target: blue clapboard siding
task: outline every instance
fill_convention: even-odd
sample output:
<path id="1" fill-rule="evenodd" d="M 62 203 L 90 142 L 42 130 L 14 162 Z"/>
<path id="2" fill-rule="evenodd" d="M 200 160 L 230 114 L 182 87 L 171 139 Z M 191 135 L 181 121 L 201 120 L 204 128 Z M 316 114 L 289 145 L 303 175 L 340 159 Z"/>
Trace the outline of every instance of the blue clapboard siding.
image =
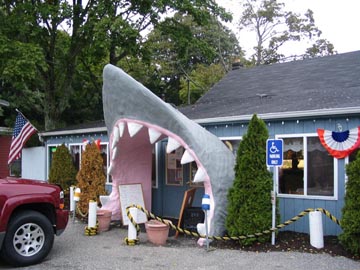
<path id="1" fill-rule="evenodd" d="M 327 117 L 307 119 L 298 119 L 271 121 L 265 120 L 266 125 L 269 132 L 269 137 L 274 139 L 276 135 L 293 134 L 299 134 L 312 133 L 316 134 L 318 128 L 334 131 L 339 131 L 340 125 L 343 131 L 358 127 L 360 124 L 360 117 L 340 116 L 338 117 Z M 338 161 L 338 200 L 332 200 L 324 199 L 292 198 L 278 197 L 281 220 L 276 222 L 279 224 L 294 217 L 307 208 L 324 208 L 341 221 L 341 211 L 344 205 L 345 183 L 345 163 L 343 159 Z M 217 123 L 203 125 L 207 130 L 220 137 L 243 136 L 246 132 L 248 123 L 244 122 L 234 123 Z M 307 215 L 281 230 L 286 230 L 300 232 L 309 233 L 309 218 Z M 337 235 L 341 233 L 341 228 L 326 216 L 322 215 L 324 235 Z"/>
<path id="2" fill-rule="evenodd" d="M 165 184 L 165 165 L 166 141 L 161 141 L 158 154 L 158 187 L 152 189 L 152 212 L 160 216 L 178 218 L 184 194 L 187 189 L 191 188 L 187 183 L 189 180 L 189 165 L 185 165 L 183 170 L 184 176 L 184 183 L 180 186 L 169 186 Z M 338 117 L 327 117 L 307 119 L 283 119 L 269 121 L 265 120 L 266 125 L 268 129 L 270 138 L 275 138 L 276 135 L 313 133 L 316 134 L 317 128 L 321 128 L 334 131 L 338 131 L 339 124 L 343 130 L 347 130 L 360 126 L 360 117 L 340 116 Z M 341 210 L 344 204 L 345 184 L 345 164 L 344 160 L 338 160 L 338 200 L 317 199 L 278 197 L 281 220 L 276 223 L 283 222 L 297 215 L 305 209 L 323 207 L 336 217 L 341 220 Z M 237 122 L 203 124 L 208 131 L 219 137 L 237 137 L 242 136 L 246 133 L 248 125 L 247 121 Z M 88 134 L 46 137 L 46 145 L 61 144 L 82 143 L 83 139 L 101 139 L 102 142 L 108 142 L 108 137 L 106 132 L 100 132 L 96 134 Z M 287 230 L 309 233 L 309 223 L 308 214 L 296 222 L 282 229 Z M 341 228 L 323 214 L 324 235 L 337 235 L 341 232 Z M 201 199 L 204 192 L 204 188 L 198 188 L 193 206 L 201 207 Z M 112 187 L 107 185 L 110 193 Z"/>

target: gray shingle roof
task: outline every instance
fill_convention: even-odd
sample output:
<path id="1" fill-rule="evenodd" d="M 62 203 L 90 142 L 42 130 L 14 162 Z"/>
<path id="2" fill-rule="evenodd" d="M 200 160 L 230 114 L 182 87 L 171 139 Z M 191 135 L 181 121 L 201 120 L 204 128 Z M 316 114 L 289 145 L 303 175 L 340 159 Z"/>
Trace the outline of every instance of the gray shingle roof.
<path id="1" fill-rule="evenodd" d="M 243 68 L 231 71 L 207 93 L 193 105 L 179 109 L 191 119 L 204 119 L 208 118 L 260 114 L 289 112 L 356 107 L 360 107 L 360 51 L 348 53 L 271 65 L 260 66 L 247 69 Z"/>

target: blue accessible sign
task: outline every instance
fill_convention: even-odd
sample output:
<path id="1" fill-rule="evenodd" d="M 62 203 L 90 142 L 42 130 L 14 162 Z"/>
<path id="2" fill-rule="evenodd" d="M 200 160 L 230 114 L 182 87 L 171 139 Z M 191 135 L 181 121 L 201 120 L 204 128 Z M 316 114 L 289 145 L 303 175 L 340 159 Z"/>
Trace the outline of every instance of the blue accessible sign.
<path id="1" fill-rule="evenodd" d="M 267 158 L 266 157 L 267 162 L 267 166 L 281 166 L 283 162 L 283 140 L 281 139 L 268 139 L 267 142 L 266 154 Z"/>

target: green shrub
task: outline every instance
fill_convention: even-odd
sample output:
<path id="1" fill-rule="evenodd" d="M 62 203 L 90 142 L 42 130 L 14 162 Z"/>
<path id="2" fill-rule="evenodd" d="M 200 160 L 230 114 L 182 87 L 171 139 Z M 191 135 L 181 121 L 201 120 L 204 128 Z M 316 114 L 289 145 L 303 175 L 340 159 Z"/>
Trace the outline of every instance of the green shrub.
<path id="1" fill-rule="evenodd" d="M 72 185 L 76 184 L 76 175 L 77 171 L 73 163 L 71 155 L 67 147 L 63 144 L 56 148 L 56 150 L 53 154 L 52 160 L 49 177 L 49 183 L 60 184 L 65 191 Z"/>
<path id="2" fill-rule="evenodd" d="M 272 227 L 272 215 L 271 192 L 273 188 L 272 174 L 267 170 L 266 161 L 266 142 L 268 138 L 268 132 L 265 123 L 254 114 L 249 124 L 247 132 L 243 137 L 238 149 L 235 167 L 235 179 L 232 187 L 228 193 L 228 214 L 226 220 L 226 227 L 227 231 L 230 236 L 237 236 L 251 234 L 263 231 Z M 245 245 L 251 244 L 256 241 L 263 242 L 270 239 L 270 235 L 265 235 L 257 239 L 251 238 L 240 241 Z"/>
<path id="3" fill-rule="evenodd" d="M 339 235 L 339 239 L 342 245 L 349 251 L 355 255 L 360 255 L 360 202 L 359 198 L 360 190 L 360 150 L 357 155 L 355 160 L 347 165 L 346 170 L 347 175 L 348 179 L 346 186 L 345 202 L 343 207 L 342 212 L 341 226 L 343 230 L 342 234 Z"/>

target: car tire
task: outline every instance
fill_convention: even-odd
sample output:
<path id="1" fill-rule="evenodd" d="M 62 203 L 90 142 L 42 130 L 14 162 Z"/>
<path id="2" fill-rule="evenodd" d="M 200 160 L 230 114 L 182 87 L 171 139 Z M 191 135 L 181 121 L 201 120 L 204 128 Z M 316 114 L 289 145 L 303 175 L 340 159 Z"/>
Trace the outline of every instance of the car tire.
<path id="1" fill-rule="evenodd" d="M 36 211 L 28 210 L 30 211 L 23 211 L 18 213 L 13 217 L 8 225 L 1 252 L 1 257 L 8 263 L 14 266 L 25 266 L 35 264 L 41 262 L 48 254 L 52 248 L 54 241 L 54 232 L 52 224 L 46 216 Z"/>

